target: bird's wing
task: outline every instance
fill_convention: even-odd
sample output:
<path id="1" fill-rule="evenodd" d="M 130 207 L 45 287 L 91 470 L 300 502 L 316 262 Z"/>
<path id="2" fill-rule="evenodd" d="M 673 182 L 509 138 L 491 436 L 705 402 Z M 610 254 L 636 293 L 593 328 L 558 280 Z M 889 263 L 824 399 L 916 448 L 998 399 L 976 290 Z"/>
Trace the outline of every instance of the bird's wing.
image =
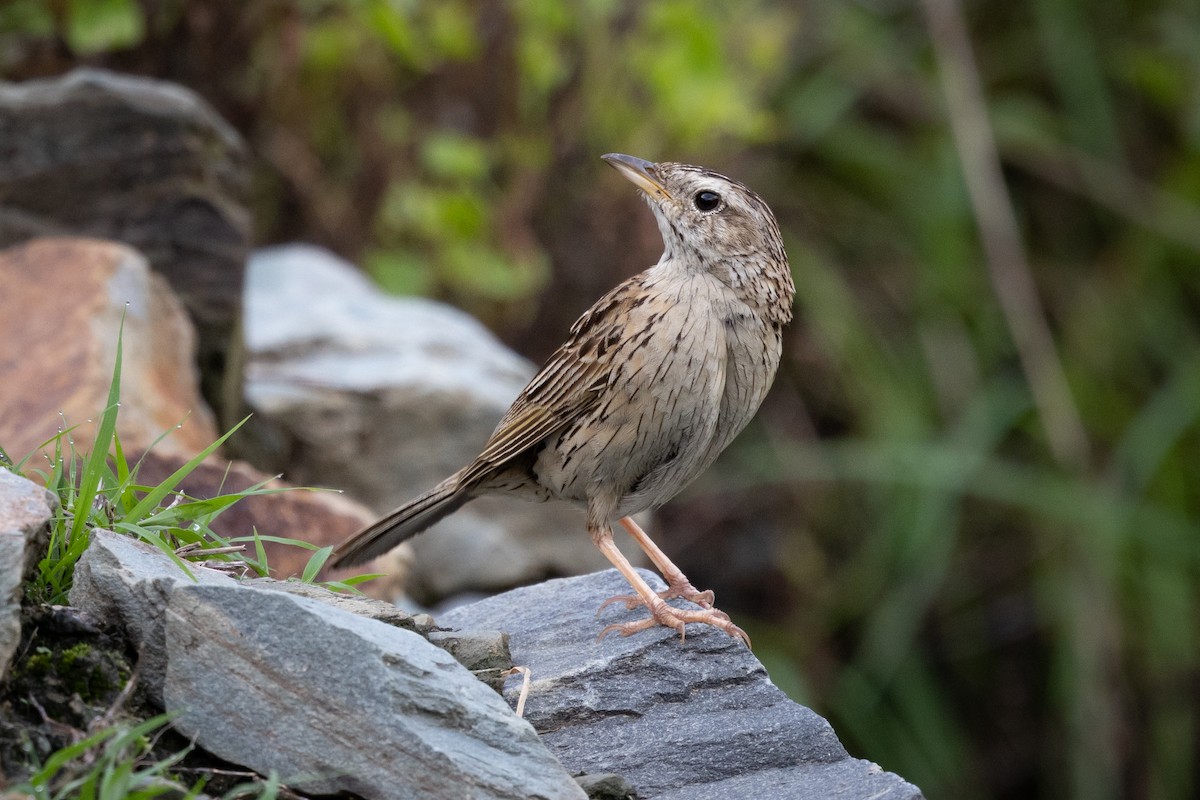
<path id="1" fill-rule="evenodd" d="M 467 485 L 509 462 L 570 423 L 594 404 L 607 380 L 601 365 L 572 364 L 569 359 L 557 357 L 561 350 L 516 400 L 482 451 L 465 471 L 462 482 Z"/>
<path id="2" fill-rule="evenodd" d="M 620 317 L 624 306 L 620 297 L 631 290 L 628 283 L 618 287 L 602 298 L 572 326 L 570 336 L 520 394 L 499 424 L 481 453 L 464 471 L 461 483 L 469 485 L 491 473 L 561 429 L 592 408 L 612 378 L 612 354 L 606 343 L 614 341 L 612 334 L 619 333 Z"/>

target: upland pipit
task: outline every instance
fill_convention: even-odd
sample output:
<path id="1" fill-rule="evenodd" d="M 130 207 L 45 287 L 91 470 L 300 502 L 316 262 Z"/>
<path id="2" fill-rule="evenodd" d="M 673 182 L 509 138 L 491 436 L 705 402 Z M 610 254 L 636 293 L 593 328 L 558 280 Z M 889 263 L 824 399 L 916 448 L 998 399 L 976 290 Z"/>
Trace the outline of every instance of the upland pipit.
<path id="1" fill-rule="evenodd" d="M 567 500 L 585 505 L 591 541 L 628 580 L 636 594 L 608 599 L 649 608 L 649 618 L 604 628 L 627 635 L 661 624 L 684 633 L 685 623 L 706 623 L 749 643 L 749 637 L 713 604 L 712 591 L 699 592 L 629 516 L 662 505 L 708 467 L 751 418 L 767 393 L 781 357 L 782 327 L 791 320 L 794 288 L 778 225 L 768 206 L 743 184 L 701 167 L 672 163 L 652 163 L 620 153 L 603 157 L 640 189 L 658 222 L 665 248 L 659 263 L 608 292 L 572 326 L 569 337 L 519 395 L 477 458 L 428 492 L 398 508 L 344 543 L 334 565 L 355 565 L 380 555 L 482 494 L 506 494 L 540 500 Z M 642 579 L 613 543 L 611 523 L 618 519 L 662 573 L 670 588 L 659 595 Z M 677 596 L 697 604 L 697 609 L 679 609 L 664 602 Z"/>

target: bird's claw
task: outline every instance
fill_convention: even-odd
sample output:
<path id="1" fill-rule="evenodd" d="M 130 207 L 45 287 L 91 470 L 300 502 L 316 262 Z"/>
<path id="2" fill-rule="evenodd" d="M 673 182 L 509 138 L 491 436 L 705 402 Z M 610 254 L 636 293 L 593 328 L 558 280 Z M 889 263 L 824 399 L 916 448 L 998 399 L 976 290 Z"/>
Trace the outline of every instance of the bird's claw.
<path id="1" fill-rule="evenodd" d="M 714 608 L 705 608 L 697 610 L 682 609 L 669 606 L 661 601 L 657 603 L 647 604 L 652 615 L 641 620 L 631 622 L 610 624 L 600 632 L 598 639 L 602 639 L 610 633 L 614 632 L 624 637 L 661 625 L 679 632 L 681 642 L 686 638 L 685 623 L 697 623 L 710 625 L 745 643 L 748 649 L 751 645 L 750 637 L 741 628 L 734 624 L 726 613 Z M 628 607 L 632 608 L 641 603 L 629 605 L 625 596 L 608 599 L 604 605 L 616 600 L 626 600 Z"/>
<path id="2" fill-rule="evenodd" d="M 728 615 L 712 607 L 716 597 L 712 590 L 698 591 L 690 582 L 685 581 L 681 583 L 671 583 L 667 589 L 657 593 L 659 598 L 665 601 L 676 598 L 681 598 L 700 606 L 705 609 L 712 610 L 728 619 Z M 597 618 L 605 608 L 614 603 L 620 602 L 625 604 L 627 610 L 633 610 L 647 603 L 638 595 L 632 595 L 618 595 L 606 599 L 597 610 L 596 614 Z"/>
<path id="3" fill-rule="evenodd" d="M 641 597 L 636 595 L 615 595 L 604 600 L 597 610 L 595 616 L 598 618 L 605 608 L 614 603 L 621 602 L 625 604 L 627 610 L 632 610 L 645 603 Z"/>

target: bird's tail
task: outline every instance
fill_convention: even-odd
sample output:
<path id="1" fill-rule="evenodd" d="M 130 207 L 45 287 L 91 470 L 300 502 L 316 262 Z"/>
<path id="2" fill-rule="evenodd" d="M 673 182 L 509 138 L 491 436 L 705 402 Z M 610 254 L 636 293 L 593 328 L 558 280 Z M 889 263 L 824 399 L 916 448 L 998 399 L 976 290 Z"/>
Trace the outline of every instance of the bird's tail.
<path id="1" fill-rule="evenodd" d="M 426 493 L 393 510 L 352 537 L 340 546 L 331 565 L 335 567 L 346 567 L 362 564 L 388 551 L 452 513 L 473 497 L 473 493 L 459 483 L 461 471 L 448 478 Z"/>

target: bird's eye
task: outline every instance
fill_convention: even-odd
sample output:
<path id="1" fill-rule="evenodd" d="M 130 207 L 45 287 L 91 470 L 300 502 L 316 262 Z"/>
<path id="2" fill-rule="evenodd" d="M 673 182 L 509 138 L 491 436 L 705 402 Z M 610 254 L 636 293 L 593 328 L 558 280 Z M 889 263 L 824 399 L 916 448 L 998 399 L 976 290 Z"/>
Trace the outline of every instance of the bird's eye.
<path id="1" fill-rule="evenodd" d="M 697 209 L 702 212 L 710 212 L 716 210 L 721 203 L 721 196 L 713 191 L 705 190 L 697 193 L 694 198 L 694 204 Z"/>

